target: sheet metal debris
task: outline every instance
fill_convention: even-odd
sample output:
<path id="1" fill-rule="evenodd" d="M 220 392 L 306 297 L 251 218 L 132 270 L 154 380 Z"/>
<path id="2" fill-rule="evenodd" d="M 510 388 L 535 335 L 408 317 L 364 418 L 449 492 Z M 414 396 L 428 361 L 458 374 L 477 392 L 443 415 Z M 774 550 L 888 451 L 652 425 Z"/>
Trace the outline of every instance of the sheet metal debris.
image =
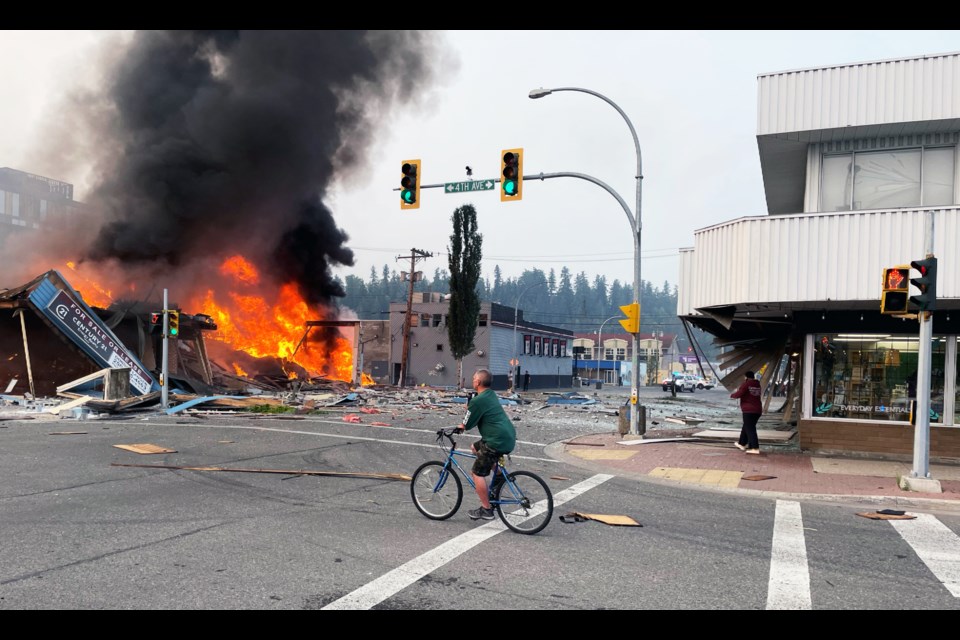
<path id="1" fill-rule="evenodd" d="M 776 476 L 772 476 L 759 474 L 754 474 L 756 475 L 744 476 L 741 478 L 742 480 L 755 481 L 760 481 L 772 479 L 776 479 Z"/>

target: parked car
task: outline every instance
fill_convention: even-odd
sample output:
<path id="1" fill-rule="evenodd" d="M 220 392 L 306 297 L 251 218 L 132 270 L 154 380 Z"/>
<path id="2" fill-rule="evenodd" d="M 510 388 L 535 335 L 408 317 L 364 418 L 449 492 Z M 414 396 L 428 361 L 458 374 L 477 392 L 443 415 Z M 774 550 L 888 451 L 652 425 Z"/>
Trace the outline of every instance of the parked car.
<path id="1" fill-rule="evenodd" d="M 695 377 L 691 375 L 679 375 L 669 378 L 665 378 L 661 384 L 663 391 L 667 391 L 670 390 L 671 385 L 676 385 L 677 392 L 688 391 L 694 393 L 697 387 L 697 381 Z"/>
<path id="2" fill-rule="evenodd" d="M 710 379 L 706 379 L 701 377 L 697 377 L 696 388 L 699 389 L 713 389 L 716 385 L 714 381 Z"/>

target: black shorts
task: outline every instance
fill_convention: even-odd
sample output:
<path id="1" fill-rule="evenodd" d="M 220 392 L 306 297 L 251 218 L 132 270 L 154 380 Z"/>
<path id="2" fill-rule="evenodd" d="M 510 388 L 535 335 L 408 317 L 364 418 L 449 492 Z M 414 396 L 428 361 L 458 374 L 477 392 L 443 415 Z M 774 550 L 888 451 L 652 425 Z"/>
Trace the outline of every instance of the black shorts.
<path id="1" fill-rule="evenodd" d="M 486 476 L 490 473 L 494 466 L 504 454 L 489 447 L 482 439 L 475 443 L 474 447 L 477 453 L 477 457 L 472 469 L 472 473 L 478 476 Z"/>

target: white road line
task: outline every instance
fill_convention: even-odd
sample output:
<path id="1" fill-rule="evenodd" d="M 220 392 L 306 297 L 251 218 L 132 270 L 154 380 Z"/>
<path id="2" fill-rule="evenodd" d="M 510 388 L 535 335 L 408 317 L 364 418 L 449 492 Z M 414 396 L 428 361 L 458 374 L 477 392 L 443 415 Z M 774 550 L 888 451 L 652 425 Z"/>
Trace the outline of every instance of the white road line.
<path id="1" fill-rule="evenodd" d="M 777 500 L 774 523 L 769 581 L 768 586 L 767 609 L 811 609 L 810 580 L 800 504 L 793 501 Z"/>
<path id="2" fill-rule="evenodd" d="M 482 526 L 477 527 L 415 558 L 354 591 L 327 605 L 323 609 L 353 609 L 364 610 L 369 609 L 458 557 L 475 546 L 507 529 L 499 519 Z M 554 509 L 615 476 L 605 474 L 598 474 L 556 494 L 554 498 Z"/>
<path id="3" fill-rule="evenodd" d="M 373 438 L 351 435 L 331 434 L 297 430 L 266 427 L 220 425 L 199 425 L 176 425 L 200 428 L 217 429 L 234 429 L 264 431 L 270 431 L 332 438 L 396 444 L 400 445 L 421 447 L 437 449 L 440 455 L 439 445 L 433 444 L 417 443 Z M 529 460 L 554 463 L 560 462 L 552 459 L 511 454 L 511 459 Z M 443 456 L 447 455 L 444 451 Z"/>
<path id="4" fill-rule="evenodd" d="M 917 514 L 916 520 L 890 520 L 889 522 L 912 548 L 934 575 L 954 597 L 960 598 L 960 537 L 931 514 Z"/>

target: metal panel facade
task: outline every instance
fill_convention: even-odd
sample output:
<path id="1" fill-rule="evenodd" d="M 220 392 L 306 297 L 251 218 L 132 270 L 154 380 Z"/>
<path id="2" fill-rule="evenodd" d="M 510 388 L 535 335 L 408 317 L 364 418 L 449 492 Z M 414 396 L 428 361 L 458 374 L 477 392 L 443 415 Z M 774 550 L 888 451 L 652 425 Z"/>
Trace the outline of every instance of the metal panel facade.
<path id="1" fill-rule="evenodd" d="M 903 59 L 868 62 L 814 69 L 787 71 L 758 76 L 758 135 L 764 135 L 845 127 L 956 118 L 960 117 L 960 52 Z"/>
<path id="2" fill-rule="evenodd" d="M 817 301 L 879 300 L 882 269 L 923 257 L 924 214 L 928 211 L 935 211 L 935 254 L 939 259 L 937 292 L 939 298 L 960 298 L 960 274 L 955 249 L 960 232 L 960 206 L 935 209 L 901 209 L 740 218 L 695 232 L 695 247 L 681 251 L 678 315 L 693 313 L 695 308 L 730 304 Z"/>

